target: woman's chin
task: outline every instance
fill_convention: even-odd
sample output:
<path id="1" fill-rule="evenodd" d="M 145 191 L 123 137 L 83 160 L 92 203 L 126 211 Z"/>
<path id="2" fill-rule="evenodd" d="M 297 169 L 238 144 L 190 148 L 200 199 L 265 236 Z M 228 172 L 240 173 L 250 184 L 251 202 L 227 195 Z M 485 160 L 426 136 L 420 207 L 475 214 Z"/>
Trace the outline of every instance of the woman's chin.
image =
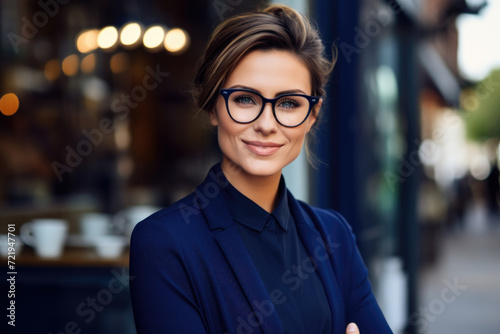
<path id="1" fill-rule="evenodd" d="M 254 161 L 248 161 L 241 164 L 240 166 L 244 171 L 247 175 L 256 176 L 267 177 L 275 175 L 277 173 L 281 174 L 281 171 L 284 165 L 275 161 L 269 161 L 255 160 L 251 159 Z"/>

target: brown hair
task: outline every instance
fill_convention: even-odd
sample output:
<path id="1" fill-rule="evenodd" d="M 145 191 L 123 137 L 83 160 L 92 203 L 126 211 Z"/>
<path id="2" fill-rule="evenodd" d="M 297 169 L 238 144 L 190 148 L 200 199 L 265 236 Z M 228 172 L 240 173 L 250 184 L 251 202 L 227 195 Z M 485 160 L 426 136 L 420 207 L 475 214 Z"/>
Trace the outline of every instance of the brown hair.
<path id="1" fill-rule="evenodd" d="M 262 10 L 235 16 L 224 21 L 214 31 L 202 58 L 195 77 L 193 95 L 195 104 L 199 111 L 205 110 L 210 113 L 214 108 L 221 88 L 240 60 L 248 53 L 255 50 L 278 50 L 289 51 L 300 59 L 309 70 L 311 77 L 311 94 L 318 97 L 326 96 L 324 88 L 335 63 L 336 57 L 331 61 L 326 58 L 323 45 L 316 28 L 312 26 L 308 19 L 297 11 L 285 5 L 272 5 Z"/>

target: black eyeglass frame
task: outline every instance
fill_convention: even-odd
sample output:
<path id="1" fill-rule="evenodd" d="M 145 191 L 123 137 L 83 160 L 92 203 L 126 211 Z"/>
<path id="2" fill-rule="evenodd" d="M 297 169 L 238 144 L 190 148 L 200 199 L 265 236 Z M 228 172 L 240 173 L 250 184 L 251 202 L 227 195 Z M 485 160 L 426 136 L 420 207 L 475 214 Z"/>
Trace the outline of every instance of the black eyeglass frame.
<path id="1" fill-rule="evenodd" d="M 237 123 L 242 124 L 247 124 L 251 123 L 255 121 L 260 117 L 264 110 L 267 103 L 271 103 L 274 119 L 281 125 L 288 128 L 292 128 L 297 127 L 304 123 L 310 115 L 311 111 L 315 105 L 319 102 L 320 98 L 315 96 L 311 96 L 302 94 L 284 94 L 271 99 L 266 98 L 260 94 L 252 90 L 244 89 L 220 89 L 219 94 L 224 97 L 227 111 L 231 119 Z M 234 119 L 229 109 L 229 96 L 235 92 L 246 92 L 257 95 L 261 98 L 263 102 L 262 107 L 259 113 L 253 120 L 245 122 L 241 122 Z M 305 117 L 299 124 L 291 126 L 283 124 L 279 121 L 276 115 L 275 106 L 276 102 L 284 97 L 288 96 L 298 96 L 306 98 L 309 102 L 309 108 L 307 113 Z"/>

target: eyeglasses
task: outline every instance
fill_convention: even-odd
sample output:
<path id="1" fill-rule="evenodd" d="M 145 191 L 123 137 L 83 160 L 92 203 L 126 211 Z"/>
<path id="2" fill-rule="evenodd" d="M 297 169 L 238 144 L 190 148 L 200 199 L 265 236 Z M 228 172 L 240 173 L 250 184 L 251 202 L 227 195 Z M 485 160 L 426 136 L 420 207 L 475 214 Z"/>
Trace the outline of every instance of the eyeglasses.
<path id="1" fill-rule="evenodd" d="M 228 113 L 232 120 L 241 124 L 247 124 L 253 122 L 259 118 L 263 111 L 267 103 L 271 103 L 273 114 L 277 122 L 283 126 L 288 127 L 296 127 L 302 124 L 308 117 L 314 105 L 318 103 L 320 97 L 298 94 L 290 94 L 282 95 L 272 99 L 268 99 L 257 93 L 251 90 L 243 89 L 220 89 L 220 94 L 224 97 Z"/>

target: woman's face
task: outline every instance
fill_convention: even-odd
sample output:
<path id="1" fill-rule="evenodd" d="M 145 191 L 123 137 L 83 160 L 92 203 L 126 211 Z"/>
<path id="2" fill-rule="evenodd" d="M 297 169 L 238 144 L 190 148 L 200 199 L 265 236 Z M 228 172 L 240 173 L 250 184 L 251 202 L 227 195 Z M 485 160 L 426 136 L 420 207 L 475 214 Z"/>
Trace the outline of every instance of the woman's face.
<path id="1" fill-rule="evenodd" d="M 280 125 L 273 116 L 271 103 L 266 104 L 263 112 L 258 119 L 251 123 L 245 124 L 239 124 L 231 119 L 226 109 L 224 97 L 219 96 L 214 110 L 210 115 L 211 123 L 218 128 L 218 141 L 225 160 L 238 166 L 246 173 L 256 176 L 269 176 L 278 173 L 298 156 L 303 146 L 305 136 L 309 131 L 316 120 L 322 101 L 316 104 L 306 121 L 297 127 L 289 128 Z M 287 93 L 293 93 L 311 95 L 311 86 L 309 70 L 296 56 L 289 52 L 276 50 L 268 51 L 256 50 L 243 57 L 227 80 L 223 88 L 227 89 L 236 88 L 250 89 L 259 93 L 266 98 L 272 98 Z"/>

